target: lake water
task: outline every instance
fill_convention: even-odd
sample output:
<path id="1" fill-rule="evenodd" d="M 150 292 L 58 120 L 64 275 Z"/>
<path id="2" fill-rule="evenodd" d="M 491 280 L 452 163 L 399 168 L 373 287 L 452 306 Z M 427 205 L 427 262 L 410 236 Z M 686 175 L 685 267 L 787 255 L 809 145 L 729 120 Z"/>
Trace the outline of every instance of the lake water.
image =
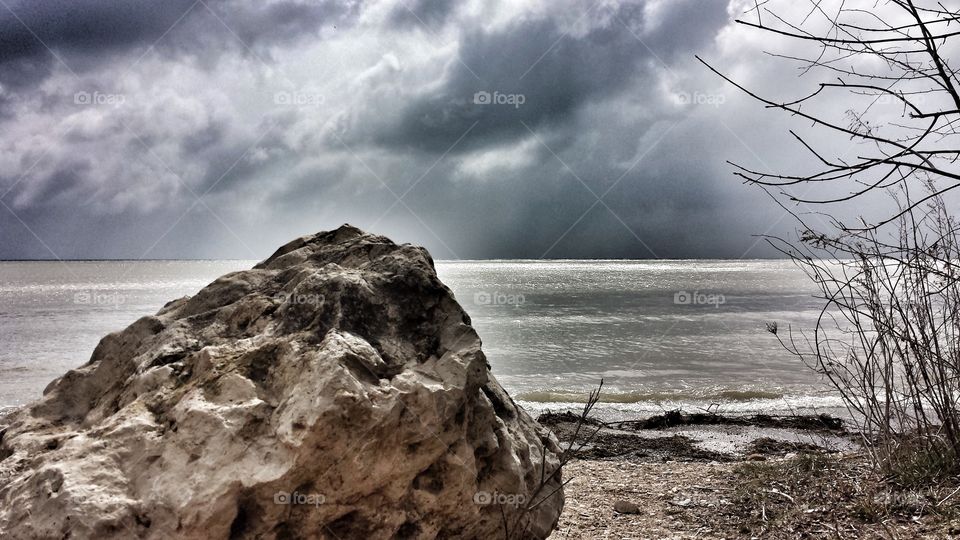
<path id="1" fill-rule="evenodd" d="M 822 305 L 805 276 L 788 261 L 661 260 L 657 261 L 475 261 L 437 262 L 438 272 L 473 319 L 496 377 L 518 401 L 533 411 L 574 407 L 601 379 L 605 380 L 601 416 L 630 417 L 682 406 L 689 410 L 716 406 L 728 411 L 836 410 L 840 401 L 820 383 L 817 376 L 782 349 L 775 338 L 765 331 L 765 323 L 776 320 L 781 327 L 810 328 Z M 47 383 L 69 369 L 85 363 L 102 335 L 121 329 L 143 315 L 152 314 L 170 299 L 193 294 L 222 273 L 251 267 L 255 261 L 120 261 L 112 262 L 0 262 L 0 407 L 15 406 L 38 398 Z"/>

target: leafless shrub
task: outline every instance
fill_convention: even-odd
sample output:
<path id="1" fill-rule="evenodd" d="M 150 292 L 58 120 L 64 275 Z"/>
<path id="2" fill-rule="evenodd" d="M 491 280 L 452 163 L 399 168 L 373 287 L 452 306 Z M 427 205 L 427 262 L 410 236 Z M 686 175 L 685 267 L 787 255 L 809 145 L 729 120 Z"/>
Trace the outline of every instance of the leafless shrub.
<path id="1" fill-rule="evenodd" d="M 800 223 L 797 239 L 768 238 L 769 242 L 795 260 L 821 291 L 824 305 L 813 331 L 797 332 L 771 324 L 768 328 L 791 351 L 823 375 L 837 389 L 867 438 L 875 462 L 907 482 L 922 481 L 956 470 L 960 451 L 960 358 L 957 351 L 960 334 L 960 279 L 957 228 L 945 197 L 960 185 L 960 142 L 956 128 L 960 122 L 960 91 L 948 55 L 960 35 L 960 11 L 935 1 L 807 1 L 800 20 L 789 20 L 773 1 L 756 2 L 739 23 L 807 48 L 803 54 L 773 54 L 777 58 L 797 65 L 801 78 L 815 77 L 819 81 L 811 91 L 790 99 L 766 97 L 741 85 L 701 60 L 711 70 L 766 106 L 807 122 L 811 133 L 790 132 L 810 159 L 814 170 L 794 172 L 761 171 L 735 163 L 736 173 L 749 184 L 761 187 Z M 892 210 L 879 217 L 850 221 L 837 217 L 886 192 L 892 196 Z M 857 146 L 856 158 L 848 158 L 831 145 L 826 135 L 844 136 Z M 853 105 L 839 115 L 835 107 L 837 95 Z"/>
<path id="2" fill-rule="evenodd" d="M 910 464 L 911 476 L 935 477 L 954 470 L 960 450 L 960 340 L 960 237 L 940 197 L 928 200 L 922 213 L 918 207 L 898 218 L 900 226 L 894 238 L 881 239 L 876 231 L 867 229 L 837 239 L 818 235 L 802 248 L 773 239 L 773 243 L 792 257 L 820 289 L 825 305 L 812 332 L 786 330 L 786 335 L 771 329 L 788 350 L 823 375 L 838 391 L 866 437 L 877 463 L 894 472 L 902 465 Z M 916 470 L 921 456 L 942 456 L 948 459 L 926 460 L 932 465 L 925 475 Z"/>

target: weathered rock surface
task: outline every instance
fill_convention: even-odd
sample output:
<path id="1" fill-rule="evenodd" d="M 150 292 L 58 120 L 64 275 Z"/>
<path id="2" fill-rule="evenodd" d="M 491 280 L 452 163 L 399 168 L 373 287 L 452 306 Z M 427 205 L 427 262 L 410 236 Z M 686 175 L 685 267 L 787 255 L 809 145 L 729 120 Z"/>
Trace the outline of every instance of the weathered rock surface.
<path id="1" fill-rule="evenodd" d="M 88 363 L 51 383 L 40 401 L 0 419 L 0 538 L 503 538 L 504 514 L 512 535 L 545 538 L 555 525 L 564 501 L 557 473 L 559 448 L 554 438 L 514 403 L 492 376 L 469 318 L 437 277 L 428 252 L 346 227 L 293 241 L 252 270 L 224 275 L 196 295 L 171 302 L 155 316 L 144 317 L 123 331 L 104 337 Z"/>

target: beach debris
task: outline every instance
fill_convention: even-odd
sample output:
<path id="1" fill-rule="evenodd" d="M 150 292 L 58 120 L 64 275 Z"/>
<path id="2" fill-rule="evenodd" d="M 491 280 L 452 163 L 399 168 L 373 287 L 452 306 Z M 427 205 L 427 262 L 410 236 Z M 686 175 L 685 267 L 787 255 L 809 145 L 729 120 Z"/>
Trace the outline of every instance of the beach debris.
<path id="1" fill-rule="evenodd" d="M 808 442 L 776 439 L 769 437 L 761 437 L 752 441 L 748 446 L 746 450 L 748 454 L 774 456 L 778 455 L 785 456 L 790 454 L 827 452 L 831 450 L 825 446 L 821 446 Z"/>
<path id="2" fill-rule="evenodd" d="M 680 426 L 713 425 L 746 426 L 844 433 L 845 429 L 843 420 L 839 418 L 823 413 L 812 415 L 777 415 L 759 414 L 738 416 L 717 414 L 713 412 L 685 413 L 681 410 L 677 409 L 643 419 L 612 422 L 603 424 L 610 428 L 642 430 L 662 429 Z"/>
<path id="3" fill-rule="evenodd" d="M 493 377 L 470 319 L 438 277 L 428 252 L 345 226 L 290 242 L 252 270 L 224 275 L 192 297 L 172 301 L 157 313 L 103 338 L 88 362 L 49 384 L 41 400 L 0 418 L 0 538 L 392 538 L 503 538 L 508 535 L 545 539 L 555 526 L 563 504 L 558 440 L 517 406 Z"/>

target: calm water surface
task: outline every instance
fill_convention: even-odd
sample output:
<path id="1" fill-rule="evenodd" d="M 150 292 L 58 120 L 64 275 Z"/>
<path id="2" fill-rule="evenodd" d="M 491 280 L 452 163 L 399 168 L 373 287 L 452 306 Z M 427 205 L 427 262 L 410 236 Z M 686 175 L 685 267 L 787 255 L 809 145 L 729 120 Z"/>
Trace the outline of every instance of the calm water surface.
<path id="1" fill-rule="evenodd" d="M 606 388 L 602 413 L 609 417 L 632 416 L 677 406 L 689 408 L 718 406 L 731 411 L 833 408 L 839 404 L 811 372 L 783 351 L 764 326 L 769 321 L 809 328 L 821 306 L 805 276 L 788 261 L 683 261 L 498 261 L 438 262 L 438 273 L 472 317 L 497 378 L 523 405 L 536 410 L 570 407 L 603 378 Z M 37 398 L 50 380 L 87 360 L 101 337 L 161 308 L 169 300 L 194 293 L 221 274 L 251 267 L 255 261 L 120 261 L 116 262 L 0 262 L 0 406 L 14 406 Z"/>

